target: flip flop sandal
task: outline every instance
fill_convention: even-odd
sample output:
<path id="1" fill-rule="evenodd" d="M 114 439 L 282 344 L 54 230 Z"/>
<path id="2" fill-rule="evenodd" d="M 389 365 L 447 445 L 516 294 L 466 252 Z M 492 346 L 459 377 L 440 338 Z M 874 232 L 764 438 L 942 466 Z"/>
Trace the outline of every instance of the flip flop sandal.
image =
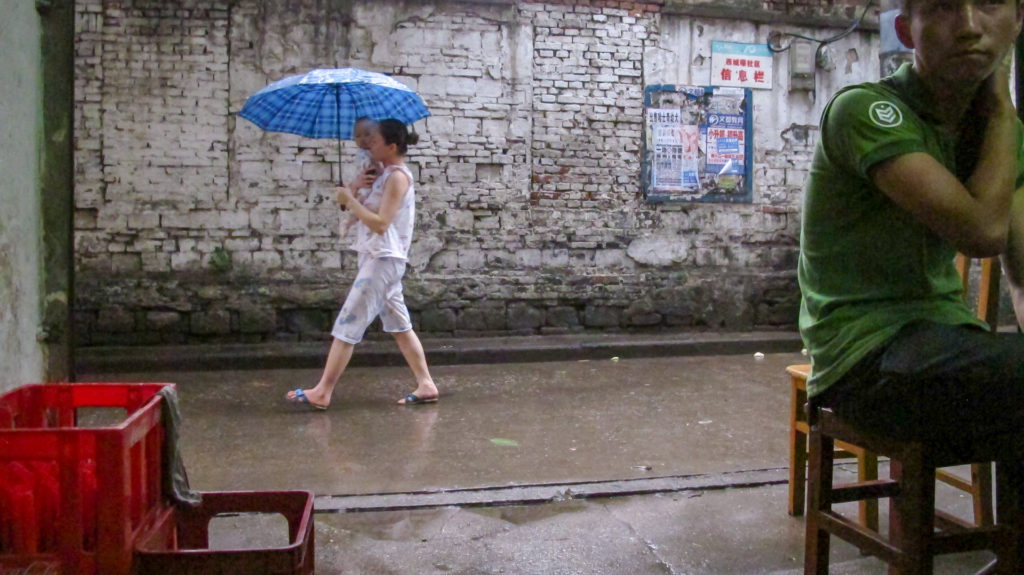
<path id="1" fill-rule="evenodd" d="M 286 396 L 286 400 L 290 403 L 304 405 L 316 410 L 323 411 L 327 410 L 328 406 L 314 403 L 307 397 L 302 389 L 295 389 L 293 393 L 295 394 L 294 397 L 290 397 Z"/>
<path id="2" fill-rule="evenodd" d="M 403 405 L 413 405 L 431 403 L 435 403 L 439 400 L 437 396 L 426 398 L 421 398 L 412 393 L 405 396 Z"/>

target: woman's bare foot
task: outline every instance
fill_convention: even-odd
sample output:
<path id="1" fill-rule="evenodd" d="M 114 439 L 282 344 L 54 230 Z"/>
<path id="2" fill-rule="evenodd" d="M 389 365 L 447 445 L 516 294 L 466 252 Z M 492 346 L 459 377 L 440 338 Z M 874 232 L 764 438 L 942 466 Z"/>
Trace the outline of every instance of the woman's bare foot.
<path id="1" fill-rule="evenodd" d="M 286 400 L 293 403 L 302 404 L 306 404 L 314 408 L 324 410 L 330 405 L 330 398 L 325 396 L 317 387 L 310 389 L 297 389 L 290 391 L 286 394 Z"/>
<path id="2" fill-rule="evenodd" d="M 410 405 L 422 403 L 432 403 L 438 400 L 439 393 L 433 382 L 417 385 L 416 390 L 402 398 L 397 403 L 401 405 Z"/>

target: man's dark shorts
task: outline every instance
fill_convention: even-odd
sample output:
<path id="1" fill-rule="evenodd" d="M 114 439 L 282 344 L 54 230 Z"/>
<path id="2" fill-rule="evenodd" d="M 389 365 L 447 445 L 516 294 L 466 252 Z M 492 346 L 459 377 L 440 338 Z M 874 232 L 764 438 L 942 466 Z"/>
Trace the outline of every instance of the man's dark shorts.
<path id="1" fill-rule="evenodd" d="M 863 359 L 838 382 L 813 399 L 817 404 L 831 408 L 839 415 L 865 429 L 897 438 L 932 441 L 965 442 L 981 441 L 1024 429 L 1024 335 L 1006 333 L 994 334 L 972 325 L 947 325 L 921 321 L 904 326 L 889 342 Z"/>

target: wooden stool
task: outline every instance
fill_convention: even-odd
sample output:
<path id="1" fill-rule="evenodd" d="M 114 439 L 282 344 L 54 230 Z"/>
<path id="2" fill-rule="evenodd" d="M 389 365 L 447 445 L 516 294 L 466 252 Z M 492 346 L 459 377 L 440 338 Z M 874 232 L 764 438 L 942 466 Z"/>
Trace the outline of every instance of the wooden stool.
<path id="1" fill-rule="evenodd" d="M 1024 440 L 1024 433 L 985 445 L 971 446 L 971 453 L 951 453 L 946 445 L 909 441 L 900 441 L 861 432 L 826 408 L 810 407 L 810 426 L 809 497 L 806 526 L 805 575 L 828 574 L 830 535 L 835 535 L 857 546 L 864 553 L 876 556 L 889 563 L 891 575 L 931 575 L 934 555 L 991 548 L 998 558 L 979 572 L 985 574 L 1016 575 L 1024 571 L 1021 542 L 1024 507 L 1024 477 L 1010 455 Z M 934 509 L 936 473 L 938 467 L 984 462 L 997 461 L 997 523 L 989 526 L 975 526 L 954 520 L 948 522 Z M 833 457 L 836 441 L 845 441 L 890 458 L 890 481 L 874 480 L 833 487 Z M 889 539 L 834 512 L 831 504 L 881 498 L 890 497 Z"/>

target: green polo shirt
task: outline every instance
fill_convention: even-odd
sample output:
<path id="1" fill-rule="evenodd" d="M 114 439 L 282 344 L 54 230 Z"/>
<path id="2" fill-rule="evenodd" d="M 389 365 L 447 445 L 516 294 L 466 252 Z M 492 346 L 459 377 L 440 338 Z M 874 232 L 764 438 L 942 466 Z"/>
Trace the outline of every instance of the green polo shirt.
<path id="1" fill-rule="evenodd" d="M 835 96 L 823 113 L 820 137 L 804 192 L 798 279 L 803 297 L 798 326 L 814 367 L 807 386 L 811 397 L 825 390 L 872 350 L 888 341 L 901 327 L 914 320 L 927 319 L 941 323 L 986 325 L 963 303 L 961 283 L 954 264 L 955 250 L 871 183 L 867 171 L 882 160 L 919 151 L 935 157 L 953 173 L 958 173 L 954 134 L 940 126 L 930 114 L 929 96 L 910 64 L 905 64 L 892 76 L 878 83 L 867 83 L 845 89 Z M 1024 166 L 1024 155 L 1018 155 L 1018 166 Z"/>

